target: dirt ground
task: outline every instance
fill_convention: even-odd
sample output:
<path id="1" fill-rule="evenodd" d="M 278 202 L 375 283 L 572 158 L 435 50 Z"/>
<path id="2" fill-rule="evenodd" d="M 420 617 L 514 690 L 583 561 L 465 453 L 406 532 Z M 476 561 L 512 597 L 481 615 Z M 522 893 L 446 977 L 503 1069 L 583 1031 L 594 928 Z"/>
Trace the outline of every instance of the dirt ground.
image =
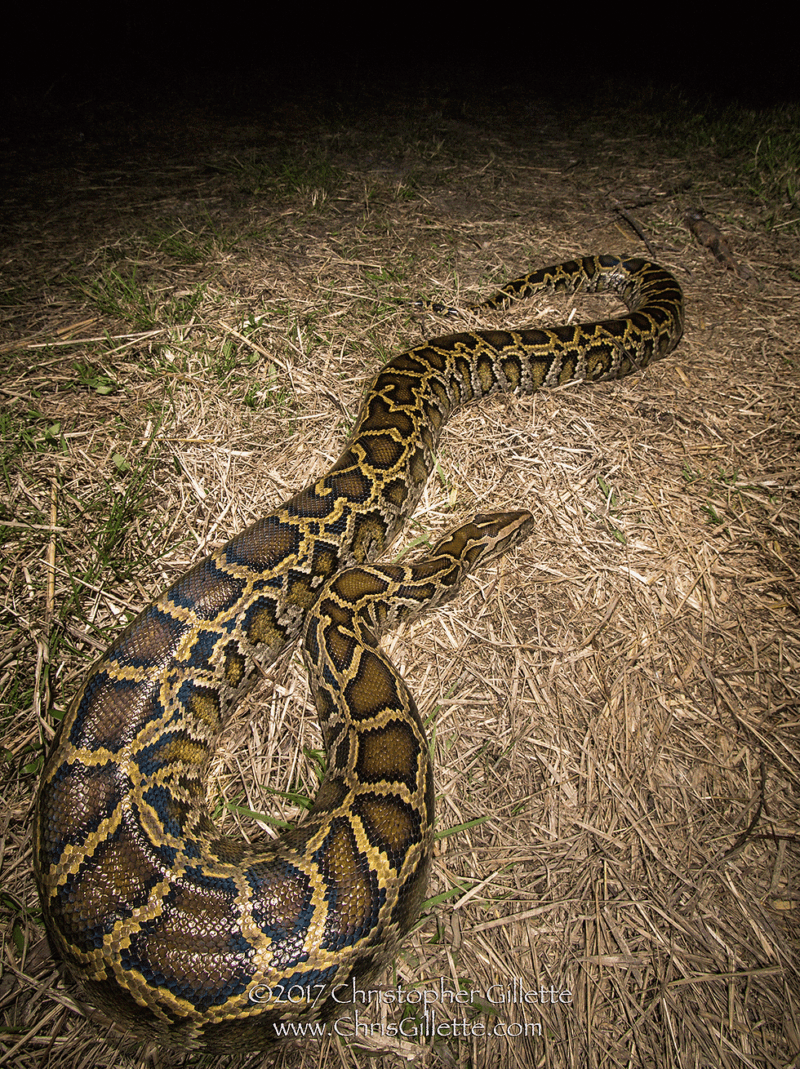
<path id="1" fill-rule="evenodd" d="M 491 398 L 460 411 L 447 427 L 425 496 L 394 549 L 430 541 L 480 510 L 528 507 L 537 521 L 527 542 L 468 582 L 457 600 L 384 640 L 416 697 L 434 746 L 438 838 L 428 904 L 380 988 L 415 993 L 402 1002 L 361 1005 L 358 1035 L 350 1007 L 337 1034 L 231 1060 L 246 1066 L 605 1067 L 785 1067 L 800 1064 L 798 984 L 798 573 L 800 236 L 797 173 L 778 174 L 781 130 L 797 130 L 797 112 L 700 111 L 679 94 L 560 106 L 533 96 L 512 108 L 502 99 L 415 87 L 413 91 L 250 102 L 241 91 L 118 99 L 94 97 L 17 115 L 2 166 L 6 213 L 0 315 L 0 535 L 1 914 L 0 1067 L 228 1065 L 228 1061 L 143 1046 L 84 1004 L 47 947 L 31 867 L 32 804 L 46 745 L 87 668 L 125 623 L 184 569 L 332 465 L 346 440 L 367 381 L 389 357 L 450 328 L 412 305 L 417 297 L 463 306 L 529 270 L 588 253 L 651 257 L 675 274 L 685 293 L 685 336 L 672 356 L 621 382 Z M 220 828 L 256 843 L 275 831 L 251 813 L 292 821 L 302 812 L 286 792 L 314 798 L 321 738 L 297 650 L 274 664 L 224 732 L 209 778 L 209 798 Z M 542 325 L 621 313 L 617 299 L 580 296 L 531 302 L 482 317 L 480 325 Z M 462 1005 L 433 997 L 444 990 L 473 993 Z"/>

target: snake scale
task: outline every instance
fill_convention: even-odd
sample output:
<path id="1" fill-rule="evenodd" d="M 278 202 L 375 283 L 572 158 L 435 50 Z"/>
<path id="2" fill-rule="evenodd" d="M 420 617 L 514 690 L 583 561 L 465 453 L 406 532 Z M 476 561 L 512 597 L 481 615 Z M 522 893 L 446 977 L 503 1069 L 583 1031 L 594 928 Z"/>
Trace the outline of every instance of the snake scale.
<path id="1" fill-rule="evenodd" d="M 453 593 L 468 570 L 523 538 L 533 523 L 528 512 L 480 516 L 443 540 L 427 558 L 413 566 L 371 566 L 411 514 L 429 476 L 441 427 L 456 407 L 496 391 L 530 392 L 578 379 L 597 381 L 623 377 L 672 351 L 683 333 L 683 301 L 679 285 L 669 272 L 650 262 L 607 255 L 570 261 L 522 277 L 476 308 L 500 308 L 511 300 L 549 291 L 615 291 L 630 313 L 602 322 L 542 329 L 472 331 L 436 338 L 392 359 L 371 383 L 350 441 L 330 471 L 190 569 L 126 628 L 92 668 L 66 713 L 42 774 L 35 819 L 34 866 L 50 943 L 93 1002 L 137 1035 L 169 1046 L 218 1052 L 267 1048 L 281 1022 L 330 1017 L 339 1005 L 333 990 L 354 978 L 365 981 L 390 959 L 423 902 L 431 853 L 434 789 L 425 732 L 412 698 L 377 643 L 382 630 Z M 252 846 L 218 832 L 209 815 L 205 784 L 210 757 L 226 713 L 251 684 L 255 660 L 266 665 L 301 634 L 327 755 L 327 772 L 306 820 L 267 845 Z"/>

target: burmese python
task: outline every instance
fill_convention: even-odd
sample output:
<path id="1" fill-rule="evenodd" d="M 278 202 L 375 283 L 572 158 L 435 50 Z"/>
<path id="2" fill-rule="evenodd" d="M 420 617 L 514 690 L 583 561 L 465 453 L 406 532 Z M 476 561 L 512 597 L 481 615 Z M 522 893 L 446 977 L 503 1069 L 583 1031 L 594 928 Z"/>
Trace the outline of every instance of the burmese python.
<path id="1" fill-rule="evenodd" d="M 275 1039 L 275 1022 L 331 1015 L 339 1005 L 331 991 L 350 977 L 365 979 L 385 963 L 411 924 L 424 897 L 431 842 L 433 787 L 425 734 L 411 696 L 377 646 L 378 632 L 426 604 L 445 600 L 472 566 L 523 537 L 532 521 L 527 513 L 478 518 L 444 540 L 430 557 L 415 566 L 360 567 L 379 556 L 414 509 L 428 477 L 441 427 L 455 407 L 495 391 L 529 392 L 581 378 L 593 381 L 622 377 L 669 353 L 682 337 L 682 290 L 668 271 L 642 260 L 602 256 L 566 262 L 514 281 L 478 308 L 499 308 L 512 299 L 552 290 L 616 291 L 628 304 L 629 315 L 597 323 L 541 329 L 474 331 L 437 338 L 396 357 L 376 376 L 344 453 L 329 472 L 191 569 L 133 622 L 94 665 L 64 719 L 41 778 L 34 834 L 34 864 L 44 916 L 53 945 L 93 1000 L 138 1034 L 171 1045 L 216 1051 L 260 1049 Z M 323 730 L 329 768 L 307 820 L 272 843 L 256 848 L 216 832 L 207 808 L 205 775 L 224 713 L 249 686 L 253 654 L 265 665 L 304 628 L 304 650 Z"/>

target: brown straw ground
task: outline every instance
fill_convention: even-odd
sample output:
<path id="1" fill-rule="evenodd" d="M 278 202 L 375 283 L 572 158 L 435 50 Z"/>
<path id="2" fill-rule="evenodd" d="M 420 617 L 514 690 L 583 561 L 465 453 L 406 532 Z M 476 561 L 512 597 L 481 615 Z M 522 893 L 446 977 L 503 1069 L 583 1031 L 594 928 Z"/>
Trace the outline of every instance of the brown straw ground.
<path id="1" fill-rule="evenodd" d="M 231 123 L 190 109 L 141 113 L 115 141 L 99 112 L 74 140 L 68 124 L 24 153 L 28 170 L 8 171 L 14 215 L 3 260 L 0 709 L 2 724 L 0 1067 L 228 1064 L 139 1045 L 89 1008 L 58 968 L 45 940 L 31 869 L 31 807 L 45 744 L 89 665 L 128 619 L 186 567 L 327 468 L 339 455 L 368 379 L 390 356 L 451 327 L 410 311 L 416 296 L 457 304 L 488 295 L 511 277 L 582 252 L 651 255 L 674 272 L 686 292 L 686 337 L 670 358 L 621 383 L 491 399 L 458 413 L 445 432 L 429 488 L 395 549 L 433 539 L 479 510 L 528 507 L 537 518 L 529 541 L 469 581 L 458 599 L 384 641 L 417 697 L 435 746 L 438 842 L 428 907 L 379 987 L 407 1000 L 378 1004 L 345 1007 L 339 1036 L 290 1044 L 230 1064 L 297 1066 L 785 1067 L 797 1064 L 800 1041 L 797 971 L 798 889 L 798 365 L 800 241 L 795 216 L 754 200 L 736 167 L 709 139 L 667 140 L 656 117 L 527 109 L 524 121 L 499 108 L 421 99 L 398 110 L 386 99 L 351 117 L 322 106 Z M 301 811 L 279 792 L 316 793 L 320 735 L 297 651 L 275 664 L 223 733 L 208 790 L 219 827 L 255 842 L 275 833 L 250 812 L 293 821 Z M 580 298 L 526 303 L 481 323 L 543 324 L 619 311 L 618 301 Z M 685 214 L 700 207 L 723 232 L 742 271 L 726 270 L 688 231 Z M 465 990 L 461 1003 L 433 995 Z"/>

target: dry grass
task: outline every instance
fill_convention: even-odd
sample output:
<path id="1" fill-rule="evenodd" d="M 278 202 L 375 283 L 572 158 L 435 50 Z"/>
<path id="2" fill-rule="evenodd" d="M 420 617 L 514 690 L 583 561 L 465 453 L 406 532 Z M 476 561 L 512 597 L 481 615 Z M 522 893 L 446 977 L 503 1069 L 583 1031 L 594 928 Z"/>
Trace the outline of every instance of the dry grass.
<path id="1" fill-rule="evenodd" d="M 784 1067 L 798 1063 L 800 1028 L 797 981 L 798 593 L 798 235 L 790 225 L 770 231 L 713 148 L 624 134 L 619 116 L 527 112 L 525 124 L 503 114 L 408 105 L 402 118 L 386 101 L 359 120 L 251 117 L 238 127 L 178 109 L 169 131 L 159 115 L 135 129 L 146 158 L 98 130 L 21 174 L 5 268 L 2 403 L 0 714 L 3 733 L 1 1066 L 179 1066 L 183 1056 L 143 1048 L 82 1016 L 44 941 L 30 867 L 30 809 L 52 710 L 63 710 L 89 664 L 124 621 L 185 567 L 330 465 L 343 445 L 365 383 L 385 358 L 448 326 L 412 318 L 404 302 L 420 295 L 455 303 L 488 294 L 509 277 L 580 252 L 645 252 L 614 205 L 624 204 L 687 294 L 686 338 L 670 359 L 623 383 L 492 400 L 459 413 L 444 434 L 438 469 L 404 538 L 433 537 L 481 508 L 529 507 L 538 518 L 534 536 L 507 559 L 470 582 L 458 601 L 386 640 L 434 731 L 439 830 L 468 827 L 440 838 L 430 895 L 441 896 L 406 943 L 386 986 L 467 989 L 481 994 L 469 1007 L 436 1006 L 437 1022 L 467 1018 L 470 1038 L 373 1036 L 358 1043 L 331 1039 L 249 1058 L 247 1065 L 515 1066 Z M 295 654 L 276 666 L 224 735 L 209 787 L 223 825 L 251 839 L 265 834 L 239 807 L 292 819 L 297 812 L 272 792 L 296 787 L 313 796 L 316 779 L 303 750 L 320 744 L 305 680 Z M 743 282 L 693 243 L 683 215 L 702 202 L 753 275 Z M 610 306 L 583 300 L 516 309 L 503 322 L 555 322 Z M 489 1004 L 487 992 L 516 981 L 528 990 L 570 991 L 569 1004 Z M 526 1023 L 542 1025 L 540 1037 L 489 1033 Z"/>

